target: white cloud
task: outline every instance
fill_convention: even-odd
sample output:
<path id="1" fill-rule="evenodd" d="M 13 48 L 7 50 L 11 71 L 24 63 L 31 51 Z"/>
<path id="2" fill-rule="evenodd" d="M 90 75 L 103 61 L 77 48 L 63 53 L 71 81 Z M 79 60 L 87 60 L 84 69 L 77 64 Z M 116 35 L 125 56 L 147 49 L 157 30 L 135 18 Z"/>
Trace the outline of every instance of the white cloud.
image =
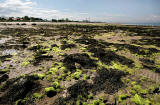
<path id="1" fill-rule="evenodd" d="M 160 23 L 160 15 L 151 15 L 148 19 L 154 21 L 152 22 L 156 22 L 159 21 Z"/>
<path id="2" fill-rule="evenodd" d="M 36 4 L 37 5 L 35 2 L 31 2 L 30 0 L 23 1 L 19 0 L 6 0 L 5 2 L 1 2 L 0 5 L 0 15 L 3 16 L 25 16 L 25 15 L 37 17 L 41 17 L 46 18 L 47 15 L 54 14 L 56 14 L 60 11 L 54 10 L 49 10 L 40 8 L 36 8 Z M 51 19 L 51 16 L 50 17 Z"/>
<path id="3" fill-rule="evenodd" d="M 0 2 L 0 16 L 13 16 L 15 17 L 30 16 L 44 18 L 48 19 L 57 18 L 68 18 L 76 20 L 82 20 L 86 18 L 85 15 L 88 15 L 88 13 L 82 13 L 74 12 L 70 12 L 69 9 L 65 9 L 68 11 L 63 12 L 58 10 L 54 10 L 43 8 L 37 8 L 38 4 L 37 6 L 36 2 L 32 2 L 31 0 L 24 0 L 26 1 L 18 0 L 7 0 L 3 2 Z"/>

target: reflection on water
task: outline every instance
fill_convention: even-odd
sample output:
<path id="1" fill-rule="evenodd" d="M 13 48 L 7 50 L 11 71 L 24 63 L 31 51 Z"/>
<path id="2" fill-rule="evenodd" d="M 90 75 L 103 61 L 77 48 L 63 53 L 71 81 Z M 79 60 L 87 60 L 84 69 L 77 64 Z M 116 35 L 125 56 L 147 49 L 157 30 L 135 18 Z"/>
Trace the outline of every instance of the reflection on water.
<path id="1" fill-rule="evenodd" d="M 3 44 L 12 39 L 12 37 L 10 36 L 8 36 L 0 34 L 0 44 Z"/>
<path id="2" fill-rule="evenodd" d="M 3 51 L 2 54 L 3 55 L 12 55 L 17 54 L 18 51 L 14 49 L 7 49 Z"/>
<path id="3" fill-rule="evenodd" d="M 0 44 L 4 44 L 5 43 L 12 38 L 10 37 L 8 38 L 0 38 Z"/>
<path id="4" fill-rule="evenodd" d="M 2 47 L 0 50 L 0 55 L 4 56 L 7 55 L 14 55 L 18 53 L 18 51 L 17 50 L 12 48 L 13 47 L 8 47 L 7 49 L 7 46 L 14 46 L 18 45 L 13 43 L 17 43 L 16 42 L 16 40 L 11 37 L 13 36 L 9 36 L 8 34 L 8 36 L 0 34 L 0 44 Z M 14 40 L 15 42 L 13 42 Z M 12 41 L 12 39 L 13 39 L 13 40 Z M 4 48 L 5 48 L 5 49 L 4 50 Z"/>
<path id="5" fill-rule="evenodd" d="M 4 69 L 6 67 L 0 66 L 0 70 Z"/>

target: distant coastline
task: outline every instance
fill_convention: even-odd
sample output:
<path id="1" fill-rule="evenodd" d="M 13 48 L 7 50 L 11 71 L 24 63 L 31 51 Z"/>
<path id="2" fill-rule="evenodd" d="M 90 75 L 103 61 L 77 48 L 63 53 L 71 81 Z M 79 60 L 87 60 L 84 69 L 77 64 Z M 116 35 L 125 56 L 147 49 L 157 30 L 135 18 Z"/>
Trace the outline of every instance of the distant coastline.
<path id="1" fill-rule="evenodd" d="M 149 26 L 160 26 L 160 23 L 128 23 L 123 25 L 136 25 Z"/>

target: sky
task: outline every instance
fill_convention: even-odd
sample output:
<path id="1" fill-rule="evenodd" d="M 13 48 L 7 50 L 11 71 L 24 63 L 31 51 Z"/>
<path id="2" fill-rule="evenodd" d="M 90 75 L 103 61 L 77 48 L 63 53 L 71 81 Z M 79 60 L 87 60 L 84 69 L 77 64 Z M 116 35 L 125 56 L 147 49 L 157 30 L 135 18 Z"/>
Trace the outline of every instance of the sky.
<path id="1" fill-rule="evenodd" d="M 7 16 L 20 17 L 28 15 L 26 16 L 38 17 L 48 19 L 52 19 L 52 18 L 56 19 L 67 18 L 74 20 L 84 20 L 86 19 L 92 21 L 98 21 L 112 23 L 160 23 L 160 0 L 0 0 L 0 16 L 4 16 L 9 17 Z"/>

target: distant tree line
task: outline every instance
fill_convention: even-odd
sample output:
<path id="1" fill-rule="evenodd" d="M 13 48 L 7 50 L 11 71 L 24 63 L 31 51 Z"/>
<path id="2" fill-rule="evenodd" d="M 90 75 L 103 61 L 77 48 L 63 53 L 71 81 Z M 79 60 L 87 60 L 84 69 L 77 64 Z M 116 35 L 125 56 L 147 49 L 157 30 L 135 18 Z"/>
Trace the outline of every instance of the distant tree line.
<path id="1" fill-rule="evenodd" d="M 67 18 L 63 19 L 65 18 L 59 19 L 53 19 L 49 20 L 40 18 L 31 17 L 27 16 L 23 16 L 25 17 L 0 17 L 0 22 L 91 22 L 88 20 L 79 21 L 71 20 Z"/>
<path id="2" fill-rule="evenodd" d="M 71 20 L 67 18 L 63 19 L 52 19 L 52 22 L 81 22 L 79 21 Z"/>
<path id="3" fill-rule="evenodd" d="M 13 22 L 15 21 L 22 22 L 20 21 L 25 22 L 39 22 L 48 21 L 40 18 L 31 17 L 25 16 L 23 17 L 0 17 L 0 21 L 3 22 Z"/>

